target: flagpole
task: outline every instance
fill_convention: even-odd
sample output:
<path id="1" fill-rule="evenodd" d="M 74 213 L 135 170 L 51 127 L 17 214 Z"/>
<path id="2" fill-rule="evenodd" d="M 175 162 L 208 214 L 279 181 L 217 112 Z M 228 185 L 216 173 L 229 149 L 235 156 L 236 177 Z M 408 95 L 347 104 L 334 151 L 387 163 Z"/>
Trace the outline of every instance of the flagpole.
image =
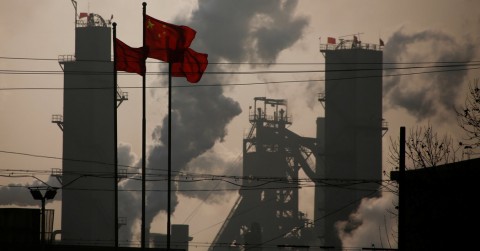
<path id="1" fill-rule="evenodd" d="M 116 100 L 117 96 L 117 73 L 116 64 L 117 60 L 116 47 L 116 24 L 114 21 L 113 26 L 113 55 L 114 53 L 113 62 L 113 103 L 113 107 L 114 111 L 113 115 L 114 125 L 114 138 L 113 142 L 114 150 L 114 227 L 115 245 L 114 243 L 115 248 L 118 248 L 118 154 L 117 143 L 118 145 L 117 138 L 118 134 L 117 125 L 117 104 Z"/>
<path id="2" fill-rule="evenodd" d="M 145 188 L 146 166 L 146 108 L 146 73 L 142 77 L 142 91 L 143 101 L 142 108 L 143 112 L 142 119 L 142 205 L 141 228 L 141 248 L 144 249 L 145 247 L 145 215 L 146 195 Z M 142 23 L 143 35 L 143 48 L 145 54 L 145 38 L 146 28 L 145 24 L 146 16 L 146 8 L 147 2 L 142 2 L 143 10 L 143 19 Z"/>
<path id="3" fill-rule="evenodd" d="M 168 110 L 169 108 L 168 117 L 168 194 L 167 199 L 168 197 L 167 210 L 167 250 L 170 250 L 171 230 L 171 154 L 171 119 L 171 115 L 172 107 L 171 103 L 172 91 L 172 77 L 171 72 L 172 68 L 172 64 L 170 61 L 168 64 L 168 85 L 169 83 L 168 92 Z"/>

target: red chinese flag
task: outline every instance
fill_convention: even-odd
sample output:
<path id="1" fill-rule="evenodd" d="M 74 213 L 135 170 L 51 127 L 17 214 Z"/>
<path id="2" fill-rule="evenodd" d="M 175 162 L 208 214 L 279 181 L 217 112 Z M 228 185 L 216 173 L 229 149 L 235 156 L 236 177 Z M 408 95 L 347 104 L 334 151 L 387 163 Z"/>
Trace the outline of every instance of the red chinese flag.
<path id="1" fill-rule="evenodd" d="M 142 76 L 146 75 L 145 74 L 145 61 L 146 57 L 144 56 L 144 52 L 143 48 L 133 48 L 129 46 L 117 38 L 116 41 L 115 54 L 116 52 L 116 65 L 115 67 L 117 71 L 123 71 L 132 73 L 136 73 Z"/>
<path id="2" fill-rule="evenodd" d="M 82 12 L 79 14 L 79 17 L 80 19 L 86 17 L 88 17 L 88 13 Z"/>
<path id="3" fill-rule="evenodd" d="M 145 39 L 145 45 L 149 48 L 148 57 L 158 59 L 167 62 L 181 62 L 183 59 L 183 53 L 191 44 L 197 32 L 188 26 L 179 26 L 161 21 L 146 15 L 145 26 L 146 26 Z"/>
<path id="4" fill-rule="evenodd" d="M 332 37 L 328 37 L 327 42 L 329 44 L 336 44 L 336 39 Z"/>
<path id="5" fill-rule="evenodd" d="M 172 64 L 171 75 L 175 77 L 186 77 L 187 81 L 191 83 L 197 83 L 201 78 L 208 65 L 208 54 L 199 53 L 190 48 L 186 48 L 182 62 L 176 62 Z"/>

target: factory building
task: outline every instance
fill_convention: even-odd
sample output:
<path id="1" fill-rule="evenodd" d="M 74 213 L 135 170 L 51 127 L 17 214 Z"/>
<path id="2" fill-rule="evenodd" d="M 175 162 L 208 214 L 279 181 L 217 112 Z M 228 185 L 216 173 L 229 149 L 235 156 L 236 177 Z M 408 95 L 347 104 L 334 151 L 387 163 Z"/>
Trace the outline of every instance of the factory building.
<path id="1" fill-rule="evenodd" d="M 76 20 L 75 35 L 75 56 L 60 56 L 59 62 L 64 72 L 64 99 L 63 116 L 55 116 L 54 121 L 63 129 L 63 169 L 61 174 L 62 190 L 62 209 L 61 238 L 63 244 L 114 246 L 114 190 L 115 186 L 114 171 L 114 116 L 112 88 L 113 82 L 113 64 L 111 60 L 111 27 L 101 16 L 91 13 L 88 17 Z"/>
<path id="2" fill-rule="evenodd" d="M 341 247 L 335 226 L 335 222 L 348 220 L 348 216 L 355 211 L 360 204 L 362 198 L 379 196 L 380 185 L 378 181 L 382 179 L 382 137 L 387 129 L 382 117 L 382 96 L 383 46 L 362 43 L 356 35 L 350 40 L 341 38 L 339 43 L 322 44 L 320 50 L 325 58 L 325 93 L 320 94 L 319 99 L 325 110 L 325 118 L 317 118 L 317 136 L 319 143 L 319 157 L 316 164 L 317 178 L 325 179 L 329 186 L 317 186 L 315 201 L 315 219 L 324 219 L 317 221 L 316 227 L 325 246 Z"/>
<path id="3" fill-rule="evenodd" d="M 325 117 L 317 119 L 317 135 L 311 138 L 300 136 L 287 128 L 292 124 L 286 100 L 256 97 L 249 115 L 251 129 L 243 141 L 243 176 L 250 179 L 244 179 L 237 201 L 212 243 L 210 250 L 261 249 L 265 247 L 299 247 L 311 245 L 342 247 L 335 226 L 336 222 L 347 220 L 349 215 L 356 210 L 362 198 L 378 196 L 379 185 L 377 181 L 382 179 L 382 138 L 385 128 L 382 117 L 382 46 L 363 44 L 355 40 L 342 40 L 337 44 L 322 45 L 321 51 L 325 58 L 325 92 L 318 97 L 325 110 Z M 63 185 L 61 238 L 63 244 L 114 246 L 114 188 L 117 181 L 114 177 L 114 113 L 113 104 L 126 100 L 126 96 L 118 89 L 116 99 L 112 94 L 111 26 L 99 15 L 91 14 L 84 20 L 77 20 L 75 30 L 75 56 L 60 56 L 60 64 L 64 72 L 64 115 L 56 115 L 53 120 L 63 131 L 63 170 L 58 175 Z M 299 209 L 299 173 L 300 169 L 316 184 L 313 219 L 309 219 Z"/>
<path id="4" fill-rule="evenodd" d="M 319 95 L 319 101 L 325 109 L 325 117 L 318 117 L 316 138 L 303 137 L 287 129 L 293 123 L 287 109 L 287 100 L 256 97 L 249 118 L 252 128 L 243 141 L 243 174 L 245 178 L 237 200 L 211 245 L 210 250 L 221 250 L 248 249 L 259 250 L 276 247 L 281 247 L 297 249 L 311 247 L 338 248 L 342 246 L 335 226 L 338 221 L 346 221 L 351 213 L 355 212 L 363 198 L 379 196 L 380 181 L 382 177 L 382 137 L 387 128 L 382 118 L 382 96 L 383 46 L 361 43 L 356 37 L 351 40 L 341 39 L 339 43 L 321 44 L 321 51 L 325 58 L 325 92 Z M 314 211 L 313 219 L 308 219 L 304 213 L 299 210 L 299 170 L 303 171 L 315 184 Z"/>
<path id="5" fill-rule="evenodd" d="M 474 216 L 477 212 L 472 199 L 477 196 L 478 187 L 476 179 L 480 173 L 480 159 L 476 158 L 430 167 L 405 171 L 399 191 L 399 197 L 404 202 L 403 207 L 399 205 L 398 212 L 403 217 L 401 228 L 398 229 L 399 233 L 398 246 L 403 250 L 467 250 L 476 245 L 477 231 L 471 231 L 467 226 L 475 226 L 479 224 L 480 220 Z M 400 183 L 400 171 L 392 171 L 391 175 L 392 179 Z"/>

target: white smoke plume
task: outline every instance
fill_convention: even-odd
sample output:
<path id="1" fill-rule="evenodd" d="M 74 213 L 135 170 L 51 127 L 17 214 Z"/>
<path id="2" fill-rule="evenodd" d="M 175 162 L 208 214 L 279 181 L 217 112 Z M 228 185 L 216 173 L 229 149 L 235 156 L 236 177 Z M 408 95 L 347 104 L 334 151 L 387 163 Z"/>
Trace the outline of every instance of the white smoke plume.
<path id="1" fill-rule="evenodd" d="M 393 34 L 386 42 L 384 53 L 384 112 L 393 109 L 402 108 L 419 122 L 427 120 L 446 124 L 451 123 L 456 124 L 455 119 L 454 108 L 458 101 L 462 101 L 462 96 L 469 72 L 467 64 L 475 59 L 478 49 L 473 41 L 466 38 L 458 38 L 444 32 L 428 30 L 418 32 L 408 33 L 401 29 Z M 363 200 L 357 211 L 351 214 L 348 221 L 337 222 L 337 228 L 343 247 L 361 247 L 396 248 L 397 225 L 394 204 L 397 199 L 396 194 L 383 192 L 382 197 Z M 460 65 L 456 67 L 437 67 L 444 65 L 456 65 Z"/>
<path id="2" fill-rule="evenodd" d="M 355 213 L 351 214 L 347 221 L 341 221 L 336 223 L 336 227 L 342 242 L 342 248 L 359 247 L 369 248 L 373 247 L 378 248 L 397 248 L 397 222 L 395 205 L 397 198 L 395 194 L 391 193 L 383 193 L 382 197 L 374 198 L 367 198 L 363 199 L 359 207 Z"/>
<path id="3" fill-rule="evenodd" d="M 430 119 L 440 122 L 447 122 L 452 120 L 456 103 L 462 94 L 468 72 L 469 67 L 464 65 L 457 67 L 437 67 L 443 65 L 464 64 L 472 61 L 475 57 L 476 47 L 473 41 L 463 38 L 459 39 L 449 34 L 443 32 L 427 30 L 414 33 L 407 33 L 401 29 L 391 36 L 386 43 L 384 54 L 384 74 L 386 75 L 384 83 L 385 109 L 403 108 L 418 121 Z M 439 71 L 426 74 L 411 74 L 417 72 L 426 72 L 428 71 Z M 419 67 L 415 69 L 397 69 L 406 67 Z M 387 75 L 401 75 L 399 76 L 389 76 Z"/>
<path id="4" fill-rule="evenodd" d="M 308 23 L 305 18 L 292 16 L 293 11 L 297 5 L 298 1 L 291 0 L 280 2 L 272 0 L 259 2 L 250 0 L 246 1 L 204 0 L 198 2 L 199 9 L 193 12 L 191 20 L 178 19 L 177 23 L 183 23 L 195 29 L 197 33 L 193 46 L 197 51 L 208 53 L 210 62 L 236 62 L 247 61 L 274 62 L 281 51 L 287 48 L 300 38 L 304 28 Z M 222 141 L 227 134 L 226 127 L 233 118 L 241 113 L 240 105 L 235 101 L 225 96 L 222 87 L 203 87 L 199 86 L 192 88 L 172 88 L 172 166 L 174 173 L 178 171 L 199 171 L 207 173 L 227 174 L 233 172 L 228 167 L 235 163 L 224 162 L 223 170 L 218 168 L 221 160 L 210 155 L 203 156 L 189 169 L 188 164 L 212 148 L 217 141 Z M 168 132 L 167 121 L 165 117 L 163 125 L 156 128 L 152 136 L 159 143 L 151 148 L 148 166 L 166 170 L 166 149 Z M 149 194 L 149 212 L 153 214 L 165 209 L 165 197 L 158 192 Z M 206 74 L 202 79 L 202 83 L 211 84 L 226 84 L 233 78 L 226 78 L 218 75 Z M 205 188 L 211 188 L 211 184 L 204 182 L 195 184 L 182 182 L 178 184 L 178 189 Z M 212 65 L 208 66 L 207 71 L 218 71 L 237 67 Z M 193 197 L 206 198 L 204 192 L 196 193 L 189 191 L 186 196 Z M 177 85 L 188 85 L 187 81 L 174 79 Z M 236 12 L 225 12 L 234 8 Z M 215 196 L 209 196 L 213 201 Z M 155 215 L 150 215 L 151 220 Z"/>
<path id="5" fill-rule="evenodd" d="M 42 182 L 36 179 L 29 183 L 11 183 L 5 186 L 0 187 L 0 205 L 4 205 L 27 206 L 37 206 L 41 204 L 38 200 L 34 200 L 28 189 L 30 187 L 37 187 L 42 189 L 47 187 L 47 185 L 53 187 L 61 187 L 61 186 L 56 178 L 52 176 L 49 176 L 48 179 Z M 61 200 L 61 189 L 58 189 L 56 195 L 53 200 Z M 52 200 L 47 200 L 46 203 L 52 202 Z"/>
<path id="6" fill-rule="evenodd" d="M 171 133 L 172 161 L 171 165 L 173 176 L 180 172 L 199 172 L 221 174 L 239 174 L 230 166 L 239 166 L 235 161 L 222 159 L 209 152 L 216 143 L 223 141 L 228 132 L 226 128 L 233 118 L 242 112 L 239 103 L 224 95 L 224 86 L 202 86 L 202 84 L 217 85 L 226 84 L 235 78 L 207 73 L 218 71 L 239 69 L 234 65 L 209 64 L 201 82 L 192 87 L 183 79 L 175 77 L 171 92 L 172 102 L 171 113 L 172 127 L 169 132 L 167 116 L 163 120 L 163 124 L 156 127 L 152 133 L 153 145 L 149 147 L 147 163 L 147 174 L 161 174 L 165 177 L 168 166 L 167 160 L 168 154 L 168 133 Z M 238 1 L 230 0 L 199 0 L 198 4 L 199 8 L 193 12 L 190 21 L 180 17 L 173 23 L 190 26 L 198 32 L 191 48 L 197 51 L 208 54 L 208 62 L 260 62 L 273 63 L 281 51 L 289 47 L 299 39 L 308 23 L 305 17 L 295 17 L 293 14 L 298 2 L 297 0 L 278 1 L 274 0 L 257 1 L 253 0 Z M 160 177 L 147 183 L 147 189 L 151 190 L 147 195 L 146 223 L 148 229 L 156 215 L 167 210 L 167 181 Z M 173 184 L 173 189 L 186 190 L 185 196 L 207 199 L 211 202 L 219 201 L 227 192 L 217 191 L 214 196 L 206 196 L 205 192 L 196 192 L 192 190 L 212 189 L 212 183 L 205 182 L 191 183 L 180 182 Z M 123 195 L 130 205 L 141 200 L 135 195 Z M 179 201 L 174 192 L 172 198 L 172 213 Z M 124 187 L 139 187 L 139 182 L 130 181 Z M 138 219 L 140 210 L 128 216 Z M 218 190 L 226 187 L 223 183 Z M 135 231 L 132 227 L 129 232 Z"/>

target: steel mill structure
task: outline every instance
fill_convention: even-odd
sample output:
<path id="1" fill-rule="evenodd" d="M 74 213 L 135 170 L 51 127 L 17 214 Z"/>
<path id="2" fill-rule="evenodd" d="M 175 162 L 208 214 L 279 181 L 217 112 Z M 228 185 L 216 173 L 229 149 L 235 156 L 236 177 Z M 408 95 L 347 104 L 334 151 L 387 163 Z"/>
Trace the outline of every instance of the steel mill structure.
<path id="1" fill-rule="evenodd" d="M 243 141 L 243 183 L 237 200 L 226 220 L 214 240 L 210 250 L 228 250 L 234 248 L 253 250 L 259 250 L 266 246 L 274 246 L 286 244 L 299 245 L 311 240 L 314 236 L 313 225 L 299 209 L 299 186 L 298 182 L 299 170 L 303 169 L 310 177 L 314 177 L 314 165 L 311 159 L 316 149 L 316 139 L 299 136 L 287 128 L 292 122 L 288 112 L 287 101 L 282 99 L 270 99 L 263 97 L 257 97 L 250 112 L 249 117 L 251 128 L 247 136 Z"/>
<path id="2" fill-rule="evenodd" d="M 353 39 L 340 39 L 338 43 L 321 44 L 320 50 L 325 58 L 325 92 L 320 94 L 318 99 L 325 110 L 325 116 L 317 118 L 317 129 L 315 137 L 304 137 L 288 129 L 292 122 L 286 100 L 256 97 L 249 113 L 251 129 L 243 140 L 243 182 L 236 201 L 208 250 L 258 250 L 283 247 L 293 249 L 308 247 L 342 248 L 336 225 L 340 221 L 348 221 L 350 216 L 360 205 L 361 199 L 378 196 L 382 177 L 382 137 L 387 128 L 382 118 L 382 96 L 383 46 L 361 43 L 355 35 Z M 85 18 L 76 21 L 75 32 L 75 56 L 60 56 L 59 62 L 64 72 L 64 106 L 63 115 L 54 115 L 52 119 L 63 131 L 63 170 L 57 170 L 53 173 L 62 182 L 62 213 L 61 236 L 62 244 L 98 245 L 113 246 L 115 239 L 114 203 L 115 193 L 115 164 L 114 104 L 118 106 L 127 99 L 127 94 L 118 89 L 115 98 L 113 94 L 113 63 L 111 59 L 111 47 L 112 39 L 110 21 L 91 13 Z M 301 170 L 315 185 L 313 218 L 308 218 L 305 213 L 299 210 L 299 190 L 305 182 L 298 177 Z M 188 234 L 183 234 L 185 244 L 189 239 Z"/>
<path id="3" fill-rule="evenodd" d="M 317 118 L 317 134 L 315 138 L 303 137 L 289 130 L 288 126 L 292 124 L 286 100 L 256 97 L 249 116 L 251 129 L 243 141 L 243 174 L 244 180 L 237 200 L 208 250 L 258 250 L 283 247 L 295 250 L 308 247 L 341 248 L 342 244 L 339 238 L 336 223 L 340 221 L 348 221 L 349 215 L 355 211 L 363 198 L 379 196 L 380 182 L 382 175 L 382 137 L 388 129 L 382 117 L 382 96 L 383 46 L 372 44 L 362 44 L 355 35 L 352 39 L 339 39 L 340 43 L 321 44 L 320 50 L 325 58 L 325 92 L 320 94 L 318 99 L 325 110 L 325 117 Z M 298 178 L 300 168 L 315 184 L 314 214 L 313 219 L 307 219 L 304 213 L 299 210 L 299 189 L 301 185 Z"/>

